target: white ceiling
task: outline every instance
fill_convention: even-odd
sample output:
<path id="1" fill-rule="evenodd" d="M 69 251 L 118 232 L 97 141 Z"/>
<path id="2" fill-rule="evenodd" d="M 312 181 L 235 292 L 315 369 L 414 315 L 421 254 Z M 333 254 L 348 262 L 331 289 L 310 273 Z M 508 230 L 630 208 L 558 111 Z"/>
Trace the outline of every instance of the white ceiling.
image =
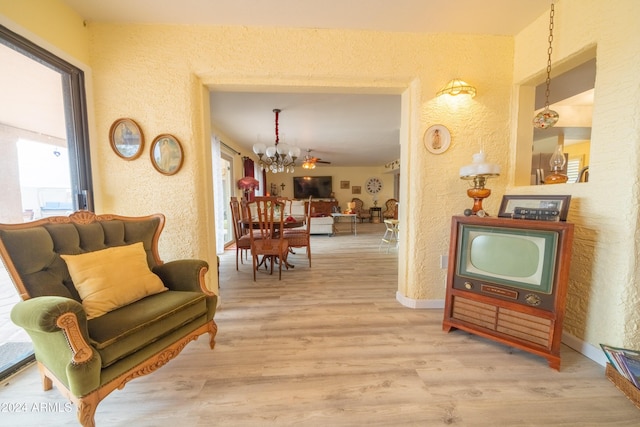
<path id="1" fill-rule="evenodd" d="M 549 9 L 550 2 L 541 0 L 257 0 L 64 0 L 88 22 L 189 24 L 372 30 L 379 31 L 515 35 Z M 280 108 L 280 141 L 295 145 L 336 166 L 379 166 L 399 158 L 400 95 L 373 95 L 334 93 L 326 93 L 212 92 L 211 99 L 212 125 L 247 150 L 260 139 L 267 138 L 272 143 L 275 137 L 274 108 Z"/>
<path id="2" fill-rule="evenodd" d="M 399 133 L 400 119 L 400 95 L 376 95 L 324 93 L 286 93 L 212 92 L 210 97 L 212 125 L 224 134 L 250 151 L 253 144 L 261 142 L 272 146 L 275 140 L 275 117 L 274 108 L 280 109 L 279 120 L 279 142 L 297 146 L 303 151 L 311 150 L 311 155 L 330 162 L 334 166 L 380 166 L 400 157 Z"/>
<path id="3" fill-rule="evenodd" d="M 510 35 L 515 35 L 550 8 L 550 1 L 538 0 L 276 0 L 69 0 L 63 0 L 81 15 L 87 22 L 120 22 L 219 25 L 350 29 L 386 31 L 439 33 L 443 32 Z"/>

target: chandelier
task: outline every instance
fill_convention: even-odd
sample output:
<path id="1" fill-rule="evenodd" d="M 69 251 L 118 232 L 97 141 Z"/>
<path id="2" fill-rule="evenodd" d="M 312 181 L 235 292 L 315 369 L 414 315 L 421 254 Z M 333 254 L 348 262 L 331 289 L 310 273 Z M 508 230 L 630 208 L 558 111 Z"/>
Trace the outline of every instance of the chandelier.
<path id="1" fill-rule="evenodd" d="M 262 143 L 258 143 L 253 146 L 253 151 L 259 158 L 259 163 L 262 170 L 267 169 L 273 173 L 283 172 L 290 173 L 294 173 L 295 160 L 300 156 L 300 149 L 295 146 L 289 146 L 279 141 L 279 117 L 280 109 L 274 109 L 275 117 L 275 141 L 274 145 L 268 147 Z"/>

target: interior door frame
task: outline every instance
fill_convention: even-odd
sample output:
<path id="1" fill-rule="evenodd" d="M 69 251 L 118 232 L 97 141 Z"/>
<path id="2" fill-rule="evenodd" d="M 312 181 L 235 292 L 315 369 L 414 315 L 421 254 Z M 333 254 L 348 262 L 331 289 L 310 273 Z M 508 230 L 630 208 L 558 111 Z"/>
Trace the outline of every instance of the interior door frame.
<path id="1" fill-rule="evenodd" d="M 72 189 L 75 193 L 74 202 L 74 209 L 94 211 L 93 186 L 91 169 L 87 106 L 84 72 L 80 69 L 4 26 L 0 25 L 0 43 L 23 54 L 28 57 L 66 76 L 62 81 L 65 110 L 65 122 L 71 172 Z"/>
<path id="2" fill-rule="evenodd" d="M 90 145 L 88 127 L 88 119 L 84 72 L 80 69 L 4 26 L 0 24 L 0 44 L 21 54 L 51 69 L 60 74 L 63 96 L 66 136 L 69 159 L 69 170 L 71 178 L 71 189 L 74 195 L 73 200 L 73 210 L 94 210 L 93 188 L 90 155 Z M 36 359 L 31 351 L 25 358 L 14 361 L 13 365 L 6 368 L 0 374 L 0 378 L 7 378 Z"/>

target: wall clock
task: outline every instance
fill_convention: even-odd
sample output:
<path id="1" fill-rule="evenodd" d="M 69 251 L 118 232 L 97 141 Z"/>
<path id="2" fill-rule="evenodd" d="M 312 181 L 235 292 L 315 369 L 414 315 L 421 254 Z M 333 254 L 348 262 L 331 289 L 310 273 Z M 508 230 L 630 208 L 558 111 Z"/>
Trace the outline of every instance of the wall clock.
<path id="1" fill-rule="evenodd" d="M 451 141 L 451 136 L 449 130 L 445 126 L 441 125 L 434 125 L 429 127 L 425 133 L 423 138 L 423 142 L 427 150 L 434 154 L 440 154 L 444 152 L 449 148 Z"/>
<path id="2" fill-rule="evenodd" d="M 365 186 L 366 191 L 370 194 L 376 194 L 381 191 L 381 190 L 383 186 L 382 181 L 378 178 L 372 177 L 367 180 Z"/>

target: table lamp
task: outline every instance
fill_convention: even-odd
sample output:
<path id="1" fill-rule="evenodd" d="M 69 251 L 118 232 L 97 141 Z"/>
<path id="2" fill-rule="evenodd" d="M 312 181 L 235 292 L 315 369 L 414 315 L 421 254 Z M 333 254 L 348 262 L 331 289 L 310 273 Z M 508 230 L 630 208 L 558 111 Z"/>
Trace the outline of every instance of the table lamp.
<path id="1" fill-rule="evenodd" d="M 481 151 L 472 155 L 472 164 L 460 167 L 460 179 L 473 181 L 473 187 L 467 190 L 467 195 L 475 201 L 471 210 L 471 214 L 475 215 L 484 216 L 485 213 L 482 207 L 482 200 L 490 196 L 491 190 L 484 187 L 488 178 L 499 176 L 500 168 L 499 164 L 489 163 L 486 160 L 486 155 L 482 149 Z"/>
<path id="2" fill-rule="evenodd" d="M 544 184 L 553 184 L 566 183 L 568 179 L 567 175 L 562 173 L 565 166 L 566 162 L 565 156 L 563 152 L 563 146 L 558 144 L 551 158 L 549 163 L 551 168 L 552 173 L 544 178 Z"/>

